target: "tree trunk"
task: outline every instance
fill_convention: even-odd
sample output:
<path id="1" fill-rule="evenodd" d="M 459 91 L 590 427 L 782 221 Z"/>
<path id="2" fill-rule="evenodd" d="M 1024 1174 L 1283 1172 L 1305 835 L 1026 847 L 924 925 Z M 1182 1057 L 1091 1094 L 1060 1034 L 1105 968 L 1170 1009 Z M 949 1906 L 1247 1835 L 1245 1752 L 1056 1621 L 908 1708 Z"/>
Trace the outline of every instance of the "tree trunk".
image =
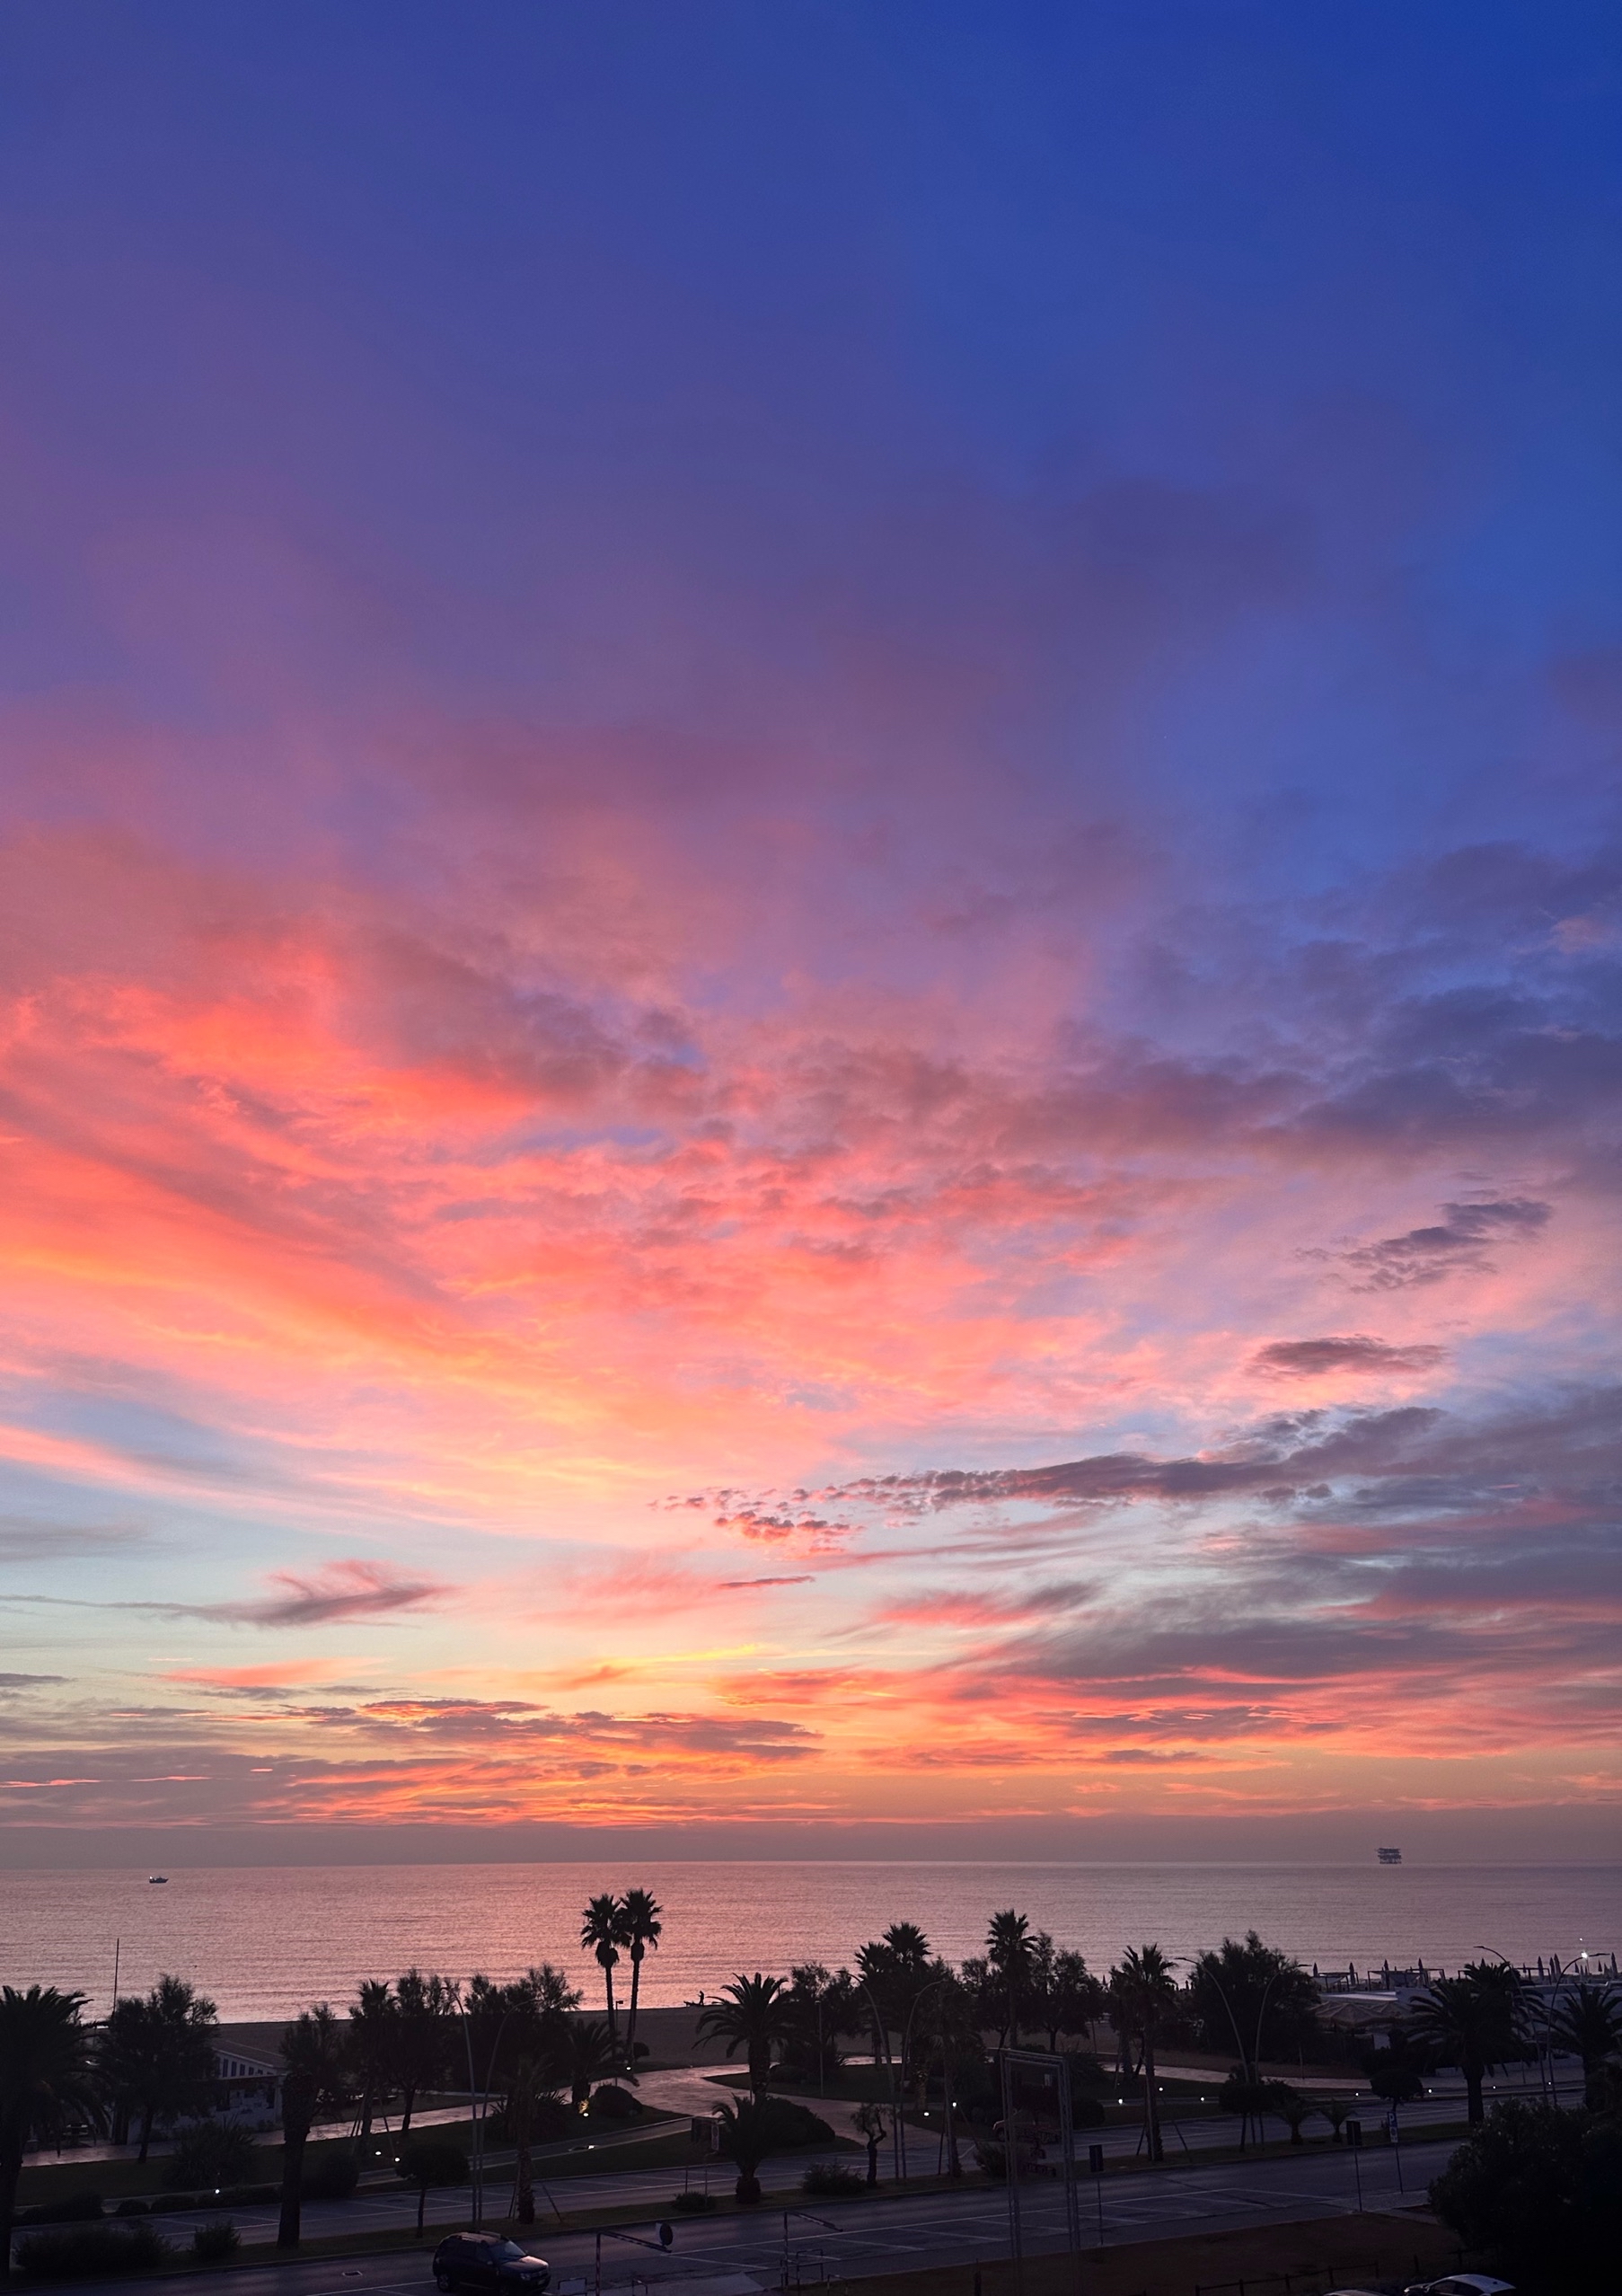
<path id="1" fill-rule="evenodd" d="M 613 1965 L 604 1963 L 607 2018 L 612 2041 L 618 2041 L 613 1987 Z"/>
<path id="2" fill-rule="evenodd" d="M 1468 2065 L 1463 2068 L 1467 2084 L 1468 2109 L 1468 2122 L 1472 2126 L 1483 2124 L 1485 2121 L 1483 2097 L 1484 2068 L 1473 2068 Z"/>
<path id="3" fill-rule="evenodd" d="M 1159 2125 L 1155 2083 L 1155 2067 L 1152 2027 L 1146 2026 L 1143 2039 L 1142 2075 L 1145 2087 L 1145 2129 L 1149 2158 L 1152 2163 L 1163 2160 L 1163 2146 Z"/>
<path id="4" fill-rule="evenodd" d="M 535 2220 L 531 2148 L 527 2137 L 518 2145 L 516 2167 L 516 2207 L 518 2222 L 531 2226 Z"/>
<path id="5" fill-rule="evenodd" d="M 402 2111 L 399 2136 L 401 2142 L 409 2135 L 417 2092 L 417 2085 L 412 2083 L 402 2087 Z"/>
<path id="6" fill-rule="evenodd" d="M 287 2124 L 284 2101 L 284 2168 L 277 2241 L 278 2247 L 297 2247 L 301 2234 L 302 2163 L 308 2134 L 309 2122 Z"/>
<path id="7" fill-rule="evenodd" d="M 154 2108 L 148 2104 L 142 2112 L 138 2157 L 139 2162 L 144 2163 L 147 2161 L 154 2119 Z"/>
<path id="8" fill-rule="evenodd" d="M 868 2156 L 867 2184 L 870 2186 L 877 2186 L 878 2180 L 877 2162 L 879 2147 L 879 2139 L 870 2133 L 866 2139 Z"/>
<path id="9" fill-rule="evenodd" d="M 630 1949 L 631 1974 L 626 2041 L 626 2057 L 628 2069 L 634 2071 L 635 2037 L 639 2002 L 640 1969 L 643 1957 L 643 1949 L 634 1945 Z"/>
<path id="10" fill-rule="evenodd" d="M 9 2279 L 11 2272 L 11 2256 L 16 2195 L 22 2160 L 22 2147 L 20 2141 L 13 2141 L 9 2134 L 0 2157 L 0 2280 Z"/>
<path id="11" fill-rule="evenodd" d="M 419 2238 L 424 2230 L 424 2226 L 428 2185 L 426 2181 L 419 2185 L 419 2203 L 416 2223 L 416 2233 Z"/>

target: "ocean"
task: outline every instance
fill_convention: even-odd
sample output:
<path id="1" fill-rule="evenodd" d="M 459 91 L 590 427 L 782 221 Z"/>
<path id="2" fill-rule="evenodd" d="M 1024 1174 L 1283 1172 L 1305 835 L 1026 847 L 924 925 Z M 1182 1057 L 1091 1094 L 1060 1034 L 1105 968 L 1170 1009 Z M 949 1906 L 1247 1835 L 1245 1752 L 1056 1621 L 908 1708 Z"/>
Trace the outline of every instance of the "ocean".
<path id="1" fill-rule="evenodd" d="M 502 1981 L 544 1959 L 566 1968 L 593 2002 L 601 2000 L 601 1974 L 577 1944 L 580 1911 L 592 1894 L 640 1883 L 664 1905 L 664 1938 L 644 1966 L 643 1999 L 675 2005 L 754 1969 L 785 1974 L 794 1962 L 851 1963 L 859 1945 L 896 1919 L 919 1922 L 936 1950 L 955 1961 L 982 1949 L 988 1916 L 1011 1903 L 1102 1972 L 1128 1946 L 1155 1940 L 1177 1961 L 1251 1927 L 1309 1965 L 1442 1965 L 1499 1953 L 1518 1963 L 1622 1948 L 1622 1868 L 1557 1867 L 660 1861 L 622 1864 L 610 1858 L 595 1863 L 170 1868 L 166 1886 L 151 1886 L 144 1871 L 17 1870 L 0 1874 L 0 1983 L 70 1986 L 88 1995 L 87 2014 L 105 2013 L 118 1959 L 119 1991 L 146 1989 L 165 1970 L 192 1980 L 230 2020 L 284 2018 L 322 1998 L 346 2004 L 361 1978 L 393 1975 L 412 1964 L 463 1978 L 477 1970 Z"/>

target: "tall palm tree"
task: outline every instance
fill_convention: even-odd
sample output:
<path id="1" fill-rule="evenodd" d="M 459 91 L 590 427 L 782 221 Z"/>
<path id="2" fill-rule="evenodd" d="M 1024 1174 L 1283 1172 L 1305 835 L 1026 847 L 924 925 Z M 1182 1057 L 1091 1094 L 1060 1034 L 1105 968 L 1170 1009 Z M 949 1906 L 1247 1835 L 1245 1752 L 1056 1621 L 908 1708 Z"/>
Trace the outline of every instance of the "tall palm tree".
<path id="1" fill-rule="evenodd" d="M 1454 1979 L 1440 1979 L 1410 2003 L 1409 2031 L 1443 2062 L 1457 2065 L 1467 2082 L 1468 2122 L 1476 2126 L 1485 2122 L 1482 2091 L 1486 2069 L 1509 2058 L 1517 2044 L 1521 2018 L 1519 1974 L 1506 1965 L 1470 1964 Z"/>
<path id="2" fill-rule="evenodd" d="M 634 2067 L 636 2030 L 639 2005 L 640 1970 L 648 1947 L 657 1948 L 662 1930 L 662 1907 L 648 1891 L 636 1886 L 626 1891 L 621 1906 L 631 1968 L 630 1990 L 626 2035 L 626 2060 Z"/>
<path id="3" fill-rule="evenodd" d="M 699 2037 L 711 2035 L 727 2040 L 727 2056 L 732 2058 L 740 2045 L 745 2050 L 751 2087 L 758 2097 L 768 2083 L 773 2045 L 792 2031 L 792 2013 L 786 1980 L 756 1973 L 752 1976 L 739 1975 L 701 2012 L 695 2031 Z"/>
<path id="4" fill-rule="evenodd" d="M 1163 2151 L 1156 2092 L 1155 2039 L 1159 2023 L 1176 1995 L 1170 1964 L 1157 1944 L 1146 1944 L 1140 1948 L 1129 1949 L 1111 1973 L 1110 1992 L 1124 2029 L 1138 2038 L 1142 2051 L 1142 2075 L 1144 2086 L 1144 2125 L 1148 2156 L 1151 2161 L 1161 2161 Z"/>
<path id="5" fill-rule="evenodd" d="M 386 1980 L 363 1980 L 355 2002 L 350 2006 L 348 2043 L 350 2060 L 360 2097 L 361 2122 L 358 2134 L 363 2143 L 370 2138 L 373 2111 L 387 2098 L 391 2089 L 397 2053 L 396 2033 L 399 2008 L 391 1986 Z"/>
<path id="6" fill-rule="evenodd" d="M 214 2003 L 181 1978 L 164 1974 L 145 1997 L 124 1997 L 115 2002 L 100 2040 L 99 2068 L 104 2087 L 115 2099 L 120 2125 L 132 2115 L 139 2115 L 139 2160 L 146 2161 L 155 2121 L 207 2108 L 216 2079 L 214 2047 L 218 2016 Z"/>
<path id="7" fill-rule="evenodd" d="M 1011 1908 L 992 1916 L 986 1937 L 987 1959 L 1001 1976 L 1007 2007 L 1007 2021 L 1002 2032 L 1014 2047 L 1018 2046 L 1018 2014 L 1020 2000 L 1028 1986 L 1035 1948 L 1028 1918 Z"/>
<path id="8" fill-rule="evenodd" d="M 401 2114 L 399 2135 L 402 2141 L 408 2135 L 419 2090 L 432 2087 L 442 2078 L 450 2054 L 453 2009 L 450 1986 L 438 1974 L 426 1975 L 413 1965 L 397 1980 L 394 1987 L 395 2018 L 391 2035 L 392 2048 L 392 2086 L 401 2093 Z"/>
<path id="9" fill-rule="evenodd" d="M 31 2138 L 60 2135 L 68 2122 L 80 2118 L 99 2125 L 101 2115 L 88 2031 L 78 2021 L 84 1996 L 35 1985 L 23 1993 L 8 1985 L 0 1990 L 0 2279 L 9 2277 L 16 2192 L 25 2148 Z"/>
<path id="10" fill-rule="evenodd" d="M 282 2043 L 283 2179 L 277 2246 L 295 2248 L 300 2240 L 303 2159 L 311 2128 L 322 2110 L 342 2108 L 350 2093 L 345 2029 L 331 2007 L 323 2001 L 285 2029 Z"/>
<path id="11" fill-rule="evenodd" d="M 1581 1982 L 1560 2000 L 1551 2020 L 1552 2036 L 1580 2059 L 1583 2070 L 1586 2103 L 1591 2110 L 1599 2110 L 1599 2074 L 1606 2062 L 1622 2053 L 1622 1994 L 1612 1985 Z"/>
<path id="12" fill-rule="evenodd" d="M 619 1961 L 619 1947 L 629 1943 L 623 1903 L 609 1891 L 592 1897 L 583 1913 L 580 1938 L 581 1946 L 591 1947 L 604 1976 L 608 2027 L 611 2035 L 617 2035 L 613 1973 Z"/>

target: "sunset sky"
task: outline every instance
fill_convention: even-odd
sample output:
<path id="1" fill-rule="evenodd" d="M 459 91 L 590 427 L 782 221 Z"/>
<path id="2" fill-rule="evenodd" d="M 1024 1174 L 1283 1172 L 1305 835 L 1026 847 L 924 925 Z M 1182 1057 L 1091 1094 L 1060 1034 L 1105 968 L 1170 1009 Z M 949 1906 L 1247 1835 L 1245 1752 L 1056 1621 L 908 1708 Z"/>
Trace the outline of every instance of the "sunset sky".
<path id="1" fill-rule="evenodd" d="M 1622 1069 L 1622 36 L 1607 5 L 818 4 L 52 0 L 0 22 L 0 1428 L 5 1821 L 43 1859 L 54 1827 L 635 1826 L 692 1844 L 1011 1840 L 1028 1847 L 1291 1838 L 1614 1856 L 1622 1803 L 1618 1174 Z"/>

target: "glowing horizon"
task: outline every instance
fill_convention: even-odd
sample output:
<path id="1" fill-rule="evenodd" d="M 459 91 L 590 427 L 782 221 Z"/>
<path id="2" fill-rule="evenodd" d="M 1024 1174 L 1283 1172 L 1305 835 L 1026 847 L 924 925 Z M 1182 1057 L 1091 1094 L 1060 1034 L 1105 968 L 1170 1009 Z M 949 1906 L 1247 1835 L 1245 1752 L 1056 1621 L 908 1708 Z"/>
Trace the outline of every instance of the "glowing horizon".
<path id="1" fill-rule="evenodd" d="M 0 828 L 5 1816 L 12 1826 L 957 1824 L 1391 1813 L 1569 1814 L 1572 1845 L 1617 1842 L 1618 1148 L 1622 597 L 1599 243 L 1618 162 L 1572 26 L 1510 36 L 1456 20 L 1143 28 L 952 10 L 939 43 L 886 11 L 670 23 L 493 10 L 451 48 L 431 9 L 331 22 L 174 10 L 105 16 L 105 49 L 79 53 L 70 11 L 6 28 L 21 169 L 7 210 L 27 348 L 0 388 L 13 471 Z"/>

